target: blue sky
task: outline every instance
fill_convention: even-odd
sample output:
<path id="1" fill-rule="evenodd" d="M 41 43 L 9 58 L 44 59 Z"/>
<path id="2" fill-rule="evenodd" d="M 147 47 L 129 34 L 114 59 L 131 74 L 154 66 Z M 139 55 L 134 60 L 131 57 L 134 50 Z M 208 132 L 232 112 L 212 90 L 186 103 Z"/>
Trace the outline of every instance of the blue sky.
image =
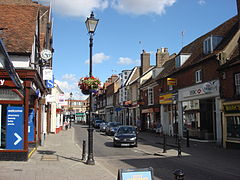
<path id="1" fill-rule="evenodd" d="M 182 47 L 188 44 L 200 36 L 206 33 L 230 18 L 237 14 L 236 0 L 52 0 L 53 14 L 54 21 L 53 24 L 54 50 L 53 63 L 53 70 L 56 81 L 67 96 L 71 91 L 76 99 L 85 99 L 78 88 L 77 83 L 80 77 L 88 76 L 89 72 L 89 65 L 87 61 L 89 58 L 89 37 L 85 25 L 85 21 L 92 10 L 99 22 L 96 30 L 93 43 L 93 75 L 104 81 L 113 74 L 117 74 L 126 69 L 131 69 L 135 66 L 140 64 L 140 54 L 143 49 L 148 52 L 151 52 L 151 64 L 155 66 L 155 54 L 158 48 L 165 47 L 171 53 L 178 53 Z M 41 0 L 45 2 L 49 0 Z"/>

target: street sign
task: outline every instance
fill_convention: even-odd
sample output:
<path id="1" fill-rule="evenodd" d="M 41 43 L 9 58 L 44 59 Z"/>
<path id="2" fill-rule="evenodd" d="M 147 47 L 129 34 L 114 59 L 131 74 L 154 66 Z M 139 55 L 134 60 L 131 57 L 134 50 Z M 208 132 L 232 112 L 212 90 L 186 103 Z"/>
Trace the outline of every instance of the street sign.
<path id="1" fill-rule="evenodd" d="M 28 120 L 28 142 L 30 142 L 34 141 L 34 109 L 30 109 L 29 111 Z"/>
<path id="2" fill-rule="evenodd" d="M 136 180 L 134 179 L 139 180 L 152 180 L 153 178 L 153 170 L 150 166 L 149 168 L 145 168 L 137 169 L 138 168 L 132 169 L 134 168 L 130 169 L 119 169 L 118 174 L 118 179 L 116 180 Z"/>
<path id="3" fill-rule="evenodd" d="M 7 108 L 7 114 L 6 139 L 6 149 L 23 149 L 23 131 L 24 127 L 23 118 L 23 107 L 20 107 L 10 106 L 8 107 Z"/>

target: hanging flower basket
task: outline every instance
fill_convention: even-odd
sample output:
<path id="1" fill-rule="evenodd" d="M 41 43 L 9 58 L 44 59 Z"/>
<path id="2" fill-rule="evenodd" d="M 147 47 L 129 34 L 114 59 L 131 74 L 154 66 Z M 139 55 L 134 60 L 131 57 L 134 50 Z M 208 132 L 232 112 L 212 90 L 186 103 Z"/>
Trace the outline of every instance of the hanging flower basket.
<path id="1" fill-rule="evenodd" d="M 78 85 L 80 89 L 86 91 L 84 92 L 89 91 L 89 95 L 90 93 L 90 92 L 94 91 L 95 92 L 99 87 L 101 83 L 99 79 L 92 76 L 93 77 L 86 77 L 80 78 L 79 84 Z"/>
<path id="2" fill-rule="evenodd" d="M 87 95 L 89 95 L 91 92 L 89 90 L 85 90 L 83 89 L 81 90 L 82 94 Z"/>

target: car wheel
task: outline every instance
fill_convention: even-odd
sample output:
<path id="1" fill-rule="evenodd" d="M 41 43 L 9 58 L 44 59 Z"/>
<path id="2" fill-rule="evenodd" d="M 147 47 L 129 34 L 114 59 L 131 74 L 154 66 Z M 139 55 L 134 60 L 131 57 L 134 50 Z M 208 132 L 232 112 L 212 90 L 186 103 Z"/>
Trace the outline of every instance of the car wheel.
<path id="1" fill-rule="evenodd" d="M 136 140 L 134 147 L 138 147 L 137 141 Z"/>

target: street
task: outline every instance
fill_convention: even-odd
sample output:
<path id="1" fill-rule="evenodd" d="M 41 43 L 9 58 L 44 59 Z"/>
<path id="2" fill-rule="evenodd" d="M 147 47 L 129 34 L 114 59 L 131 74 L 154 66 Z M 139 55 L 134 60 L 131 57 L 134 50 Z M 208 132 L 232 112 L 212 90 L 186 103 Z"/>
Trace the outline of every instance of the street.
<path id="1" fill-rule="evenodd" d="M 181 157 L 177 157 L 177 150 L 172 147 L 169 147 L 166 154 L 162 152 L 162 145 L 154 142 L 154 138 L 146 139 L 140 132 L 139 136 L 138 147 L 113 147 L 112 140 L 113 136 L 106 136 L 105 133 L 99 132 L 99 130 L 94 130 L 94 158 L 96 162 L 116 176 L 119 169 L 136 168 L 143 168 L 152 167 L 155 180 L 161 180 L 159 179 L 170 180 L 174 179 L 173 170 L 180 169 L 184 170 L 185 175 L 185 179 L 203 180 L 201 179 L 209 180 L 211 179 L 230 180 L 240 179 L 240 158 L 239 151 L 233 151 L 232 155 L 232 159 L 224 154 L 229 152 L 226 152 L 221 149 L 204 149 L 203 153 L 194 154 L 197 149 L 195 144 L 190 149 L 183 148 Z M 87 133 L 87 125 L 82 125 L 74 124 L 75 132 L 75 141 L 82 149 L 82 141 L 86 139 L 86 145 L 88 140 Z M 218 153 L 223 153 L 221 158 L 226 158 L 226 161 L 218 157 Z M 153 136 L 155 139 L 160 137 Z M 189 152 L 192 148 L 193 153 Z"/>

